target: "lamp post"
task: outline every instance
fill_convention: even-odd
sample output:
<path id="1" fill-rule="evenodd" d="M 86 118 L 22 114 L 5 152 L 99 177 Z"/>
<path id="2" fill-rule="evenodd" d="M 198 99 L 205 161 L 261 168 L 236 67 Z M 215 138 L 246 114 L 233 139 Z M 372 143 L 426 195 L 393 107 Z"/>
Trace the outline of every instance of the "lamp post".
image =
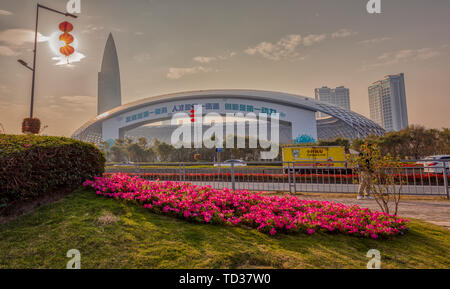
<path id="1" fill-rule="evenodd" d="M 40 4 L 37 4 L 36 13 L 35 37 L 34 43 L 34 47 L 33 54 L 34 52 L 33 63 L 33 67 L 31 67 L 24 61 L 20 59 L 17 61 L 21 64 L 32 71 L 33 72 L 32 81 L 31 95 L 30 112 L 30 119 L 34 118 L 33 117 L 34 95 L 35 86 L 36 68 L 37 43 L 38 31 L 39 9 L 40 8 L 46 9 L 46 10 L 63 15 L 67 17 L 77 18 L 77 16 L 66 12 L 66 13 L 44 6 Z"/>

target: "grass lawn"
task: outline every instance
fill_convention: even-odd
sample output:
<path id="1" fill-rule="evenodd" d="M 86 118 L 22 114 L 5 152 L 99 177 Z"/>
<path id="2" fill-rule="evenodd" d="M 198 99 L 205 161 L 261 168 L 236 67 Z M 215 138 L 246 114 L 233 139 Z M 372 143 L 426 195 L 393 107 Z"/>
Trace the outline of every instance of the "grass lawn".
<path id="1" fill-rule="evenodd" d="M 373 240 L 341 235 L 317 234 L 310 236 L 305 234 L 269 236 L 250 229 L 190 223 L 170 217 L 152 214 L 139 206 L 97 196 L 92 192 L 80 189 L 59 202 L 45 206 L 30 214 L 4 224 L 0 225 L 0 268 L 65 268 L 67 263 L 66 252 L 70 249 L 78 249 L 81 253 L 81 268 L 365 268 L 367 261 L 366 252 L 370 249 L 377 249 L 382 253 L 381 268 L 450 268 L 450 230 L 416 220 L 411 221 L 411 230 L 406 235 L 387 240 Z"/>

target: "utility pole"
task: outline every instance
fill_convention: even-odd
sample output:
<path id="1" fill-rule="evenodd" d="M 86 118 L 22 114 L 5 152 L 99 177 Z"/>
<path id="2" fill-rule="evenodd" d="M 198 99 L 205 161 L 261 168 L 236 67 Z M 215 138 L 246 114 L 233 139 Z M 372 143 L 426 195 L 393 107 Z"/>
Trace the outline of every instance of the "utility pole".
<path id="1" fill-rule="evenodd" d="M 39 10 L 40 8 L 45 9 L 52 12 L 63 15 L 67 17 L 77 18 L 77 16 L 66 12 L 65 13 L 42 5 L 38 3 L 37 5 L 36 12 L 35 35 L 34 43 L 34 47 L 33 54 L 34 52 L 33 60 L 33 64 L 32 68 L 24 61 L 20 59 L 17 61 L 21 64 L 32 71 L 33 72 L 32 77 L 31 97 L 30 108 L 30 118 L 31 120 L 33 118 L 34 100 L 35 87 L 36 71 L 37 45 L 38 39 L 38 28 L 39 14 Z"/>

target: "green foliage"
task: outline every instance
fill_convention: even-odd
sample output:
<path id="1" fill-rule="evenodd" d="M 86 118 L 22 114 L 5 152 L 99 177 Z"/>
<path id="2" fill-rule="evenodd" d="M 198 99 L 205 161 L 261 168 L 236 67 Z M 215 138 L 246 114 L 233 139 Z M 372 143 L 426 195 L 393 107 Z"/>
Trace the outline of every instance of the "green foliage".
<path id="1" fill-rule="evenodd" d="M 359 148 L 361 155 L 347 155 L 349 161 L 351 166 L 359 168 L 361 170 L 374 173 L 379 173 L 383 172 L 387 168 L 392 168 L 401 169 L 401 163 L 398 157 L 396 158 L 392 157 L 389 153 L 384 156 L 378 144 L 363 143 Z"/>
<path id="2" fill-rule="evenodd" d="M 337 138 L 333 140 L 319 140 L 318 145 L 321 146 L 343 146 L 347 151 L 350 147 L 350 142 L 348 139 L 342 138 Z"/>
<path id="3" fill-rule="evenodd" d="M 108 142 L 104 142 L 100 147 L 105 154 L 108 161 L 113 162 L 194 162 L 194 155 L 198 154 L 201 156 L 200 161 L 204 161 L 208 162 L 217 161 L 217 154 L 215 148 L 194 148 L 194 144 L 191 144 L 191 148 L 181 148 L 177 149 L 173 145 L 162 142 L 157 139 L 151 145 L 147 143 L 146 138 L 140 138 L 137 142 L 131 139 L 127 139 L 123 140 L 117 139 L 112 146 Z M 247 137 L 243 139 L 236 136 L 228 136 L 223 145 L 224 149 L 220 154 L 221 161 L 232 159 L 242 159 L 248 161 L 257 161 L 260 159 L 261 151 L 266 151 L 269 149 L 263 149 L 257 141 L 258 148 L 249 148 L 251 142 L 256 141 Z M 225 148 L 226 141 L 234 137 L 234 148 Z M 237 148 L 238 141 L 245 142 L 245 148 Z M 280 152 L 276 161 L 281 160 L 281 146 Z"/>
<path id="4" fill-rule="evenodd" d="M 421 126 L 409 126 L 403 130 L 396 132 L 389 132 L 380 137 L 376 136 L 371 136 L 363 140 L 361 139 L 354 140 L 352 144 L 352 148 L 358 151 L 361 151 L 361 145 L 365 143 L 372 144 L 376 144 L 380 147 L 381 153 L 385 155 L 389 153 L 390 155 L 398 156 L 403 159 L 420 159 L 430 155 L 446 154 L 450 154 L 450 131 L 446 128 L 441 130 L 433 129 L 427 129 Z"/>
<path id="5" fill-rule="evenodd" d="M 380 148 L 376 143 L 374 144 L 364 143 L 359 148 L 361 152 L 359 156 L 352 155 L 348 156 L 350 166 L 354 167 L 359 169 L 360 173 L 363 172 L 365 177 L 371 178 L 369 191 L 369 195 L 373 196 L 383 212 L 390 214 L 393 210 L 393 215 L 397 215 L 401 194 L 403 180 L 396 181 L 396 176 L 401 176 L 402 168 L 399 157 L 395 158 L 389 154 L 383 155 Z"/>
<path id="6" fill-rule="evenodd" d="M 81 185 L 83 181 L 96 175 L 101 175 L 104 171 L 105 157 L 94 145 L 68 138 L 30 135 L 0 135 L 0 204 L 7 204 L 49 194 L 59 189 L 72 190 Z"/>

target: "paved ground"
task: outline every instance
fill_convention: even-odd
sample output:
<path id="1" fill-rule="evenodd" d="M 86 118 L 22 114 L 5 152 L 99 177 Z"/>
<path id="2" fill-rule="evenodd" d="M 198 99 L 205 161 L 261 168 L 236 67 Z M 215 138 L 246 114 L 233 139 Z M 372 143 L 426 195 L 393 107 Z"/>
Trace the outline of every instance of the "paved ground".
<path id="1" fill-rule="evenodd" d="M 401 200 L 399 207 L 399 211 L 398 215 L 405 217 L 409 217 L 419 219 L 438 225 L 442 226 L 450 230 L 450 201 L 444 200 Z M 342 203 L 346 205 L 352 205 L 356 204 L 362 207 L 378 210 L 381 210 L 375 200 L 357 200 L 354 198 L 330 197 L 322 194 L 321 195 L 307 196 L 298 196 L 302 199 L 319 200 L 324 200 Z"/>

